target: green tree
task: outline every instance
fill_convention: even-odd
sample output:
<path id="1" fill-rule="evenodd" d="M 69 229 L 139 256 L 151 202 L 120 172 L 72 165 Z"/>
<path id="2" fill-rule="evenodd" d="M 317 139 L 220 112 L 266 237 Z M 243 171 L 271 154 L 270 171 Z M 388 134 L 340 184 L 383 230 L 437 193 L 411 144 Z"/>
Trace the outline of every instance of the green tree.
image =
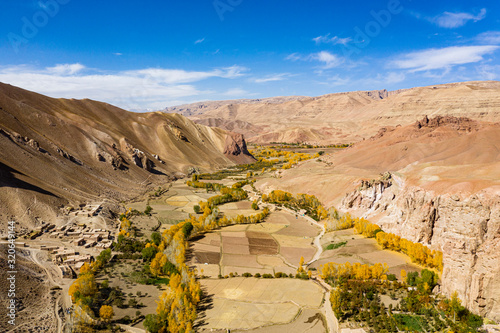
<path id="1" fill-rule="evenodd" d="M 150 246 L 145 248 L 141 251 L 142 256 L 144 261 L 149 262 L 154 258 L 157 252 L 157 250 L 154 246 Z"/>
<path id="2" fill-rule="evenodd" d="M 182 230 L 186 239 L 189 238 L 190 235 L 193 229 L 193 226 L 191 222 L 187 222 L 183 225 Z"/>
<path id="3" fill-rule="evenodd" d="M 163 325 L 159 322 L 159 318 L 158 315 L 154 314 L 147 314 L 144 321 L 144 326 L 147 330 L 148 332 L 153 333 L 158 333 L 160 329 L 161 329 Z"/>
<path id="4" fill-rule="evenodd" d="M 151 235 L 151 239 L 156 246 L 159 246 L 161 241 L 161 234 L 158 232 L 153 232 Z"/>

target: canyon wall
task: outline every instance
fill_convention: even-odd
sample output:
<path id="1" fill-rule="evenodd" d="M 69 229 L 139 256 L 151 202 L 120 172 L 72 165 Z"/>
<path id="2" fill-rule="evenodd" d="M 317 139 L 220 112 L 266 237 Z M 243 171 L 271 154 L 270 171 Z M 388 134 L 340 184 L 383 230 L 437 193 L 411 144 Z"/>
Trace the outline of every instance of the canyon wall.
<path id="1" fill-rule="evenodd" d="M 438 195 L 431 191 L 415 186 L 407 186 L 402 179 L 393 176 L 390 181 L 363 182 L 358 189 L 346 195 L 342 202 L 342 209 L 353 211 L 379 225 L 386 232 L 391 232 L 414 242 L 419 242 L 443 252 L 444 269 L 441 280 L 441 291 L 449 297 L 456 290 L 463 304 L 474 312 L 497 321 L 500 320 L 500 198 L 498 191 L 486 190 L 467 196 L 460 196 L 456 194 L 442 194 Z"/>

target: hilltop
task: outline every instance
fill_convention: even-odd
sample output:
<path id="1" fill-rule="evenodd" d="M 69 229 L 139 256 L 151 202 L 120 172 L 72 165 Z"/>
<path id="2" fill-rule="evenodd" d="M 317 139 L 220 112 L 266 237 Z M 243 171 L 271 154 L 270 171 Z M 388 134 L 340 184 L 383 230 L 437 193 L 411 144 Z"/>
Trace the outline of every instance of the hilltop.
<path id="1" fill-rule="evenodd" d="M 10 218 L 37 223 L 44 219 L 56 217 L 59 209 L 67 205 L 78 205 L 85 202 L 110 200 L 114 202 L 129 199 L 158 184 L 190 174 L 196 170 L 210 171 L 240 163 L 248 163 L 254 160 L 247 150 L 244 139 L 240 134 L 196 124 L 180 114 L 166 114 L 161 112 L 143 113 L 129 112 L 105 103 L 89 100 L 55 99 L 5 84 L 0 84 L 0 182 L 1 189 L 0 198 L 4 207 L 1 212 L 1 221 L 5 222 Z"/>
<path id="2" fill-rule="evenodd" d="M 333 143 L 353 143 L 373 136 L 380 127 L 388 126 L 407 125 L 427 115 L 431 117 L 436 115 L 462 117 L 486 121 L 500 121 L 500 81 L 479 81 L 472 82 L 454 83 L 392 91 L 382 90 L 353 92 L 330 94 L 317 97 L 304 97 L 280 102 L 256 101 L 249 103 L 245 101 L 225 101 L 195 104 L 182 107 L 183 112 L 196 122 L 228 129 L 244 134 L 249 141 L 259 143 L 282 142 Z M 180 112 L 179 108 L 168 108 L 166 112 Z"/>
<path id="3" fill-rule="evenodd" d="M 500 315 L 500 308 L 497 301 L 499 296 L 498 266 L 493 263 L 498 262 L 500 250 L 499 234 L 500 218 L 500 123 L 486 122 L 463 117 L 442 116 L 430 117 L 426 116 L 407 126 L 384 126 L 373 136 L 339 152 L 302 163 L 291 169 L 278 171 L 276 177 L 257 182 L 256 187 L 266 192 L 276 187 L 295 193 L 315 194 L 322 202 L 377 223 L 384 231 L 393 233 L 409 240 L 428 245 L 444 254 L 444 269 L 442 277 L 442 291 L 449 296 L 456 290 L 467 307 L 478 313 L 497 319 Z"/>

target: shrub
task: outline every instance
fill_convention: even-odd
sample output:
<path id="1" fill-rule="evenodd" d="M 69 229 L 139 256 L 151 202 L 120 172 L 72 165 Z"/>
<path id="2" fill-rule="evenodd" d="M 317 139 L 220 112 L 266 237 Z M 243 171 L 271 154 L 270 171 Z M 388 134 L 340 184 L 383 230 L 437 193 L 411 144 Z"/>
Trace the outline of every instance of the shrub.
<path id="1" fill-rule="evenodd" d="M 254 277 L 259 278 L 261 277 L 261 274 L 260 273 L 256 273 L 254 276 Z"/>
<path id="2" fill-rule="evenodd" d="M 396 278 L 395 274 L 387 274 L 387 279 L 390 281 L 397 281 L 397 276 Z"/>
<path id="3" fill-rule="evenodd" d="M 326 248 L 326 250 L 333 250 L 341 247 L 346 245 L 347 243 L 347 241 L 342 242 L 329 244 Z"/>
<path id="4" fill-rule="evenodd" d="M 242 276 L 245 277 L 252 277 L 252 274 L 247 272 L 245 273 L 243 273 Z"/>
<path id="5" fill-rule="evenodd" d="M 201 212 L 201 207 L 199 205 L 195 205 L 194 204 L 193 209 L 196 214 L 200 214 Z"/>
<path id="6" fill-rule="evenodd" d="M 148 314 L 145 319 L 144 322 L 144 326 L 147 330 L 149 332 L 154 333 L 158 333 L 161 328 L 162 328 L 162 324 L 159 321 L 159 319 L 157 315 L 155 314 Z"/>

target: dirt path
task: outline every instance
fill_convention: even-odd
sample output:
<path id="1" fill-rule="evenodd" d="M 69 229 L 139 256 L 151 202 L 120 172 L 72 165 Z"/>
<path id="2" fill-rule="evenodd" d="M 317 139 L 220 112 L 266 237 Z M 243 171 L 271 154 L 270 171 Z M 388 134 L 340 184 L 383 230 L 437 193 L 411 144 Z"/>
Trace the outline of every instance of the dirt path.
<path id="1" fill-rule="evenodd" d="M 55 281 L 50 270 L 46 266 L 48 265 L 40 260 L 38 256 L 42 250 L 30 249 L 30 256 L 34 263 L 36 264 L 44 270 L 50 283 L 55 286 L 60 286 L 62 281 Z M 62 294 L 56 299 L 54 309 L 55 316 L 57 320 L 57 332 L 63 332 L 63 321 L 59 314 L 60 300 L 65 306 L 62 306 L 64 312 L 64 308 L 65 310 L 68 300 L 65 298 L 69 297 L 63 287 Z"/>
<path id="2" fill-rule="evenodd" d="M 318 260 L 321 256 L 323 252 L 323 248 L 321 245 L 321 239 L 325 233 L 326 231 L 325 227 L 312 218 L 306 215 L 303 215 L 302 218 L 321 228 L 321 232 L 315 237 L 313 242 L 317 250 L 315 254 L 312 259 L 308 262 L 305 264 L 308 265 Z M 291 214 L 295 215 L 298 214 L 294 211 L 288 208 L 285 207 L 281 207 L 282 211 L 285 211 Z"/>
<path id="3" fill-rule="evenodd" d="M 318 277 L 314 280 L 325 290 L 325 300 L 322 307 L 324 311 L 327 324 L 327 328 L 329 333 L 338 333 L 337 328 L 338 326 L 335 320 L 335 315 L 332 308 L 329 295 L 332 287 L 322 280 L 318 273 Z M 313 258 L 305 265 L 309 265 L 318 260 L 321 256 L 324 250 L 321 244 L 321 239 L 326 232 L 326 227 L 307 215 L 300 216 L 313 224 L 319 227 L 321 231 L 314 239 L 313 243 L 317 250 Z M 250 187 L 245 189 L 249 194 L 250 200 L 259 200 L 262 202 L 261 196 L 254 192 L 252 188 Z M 292 215 L 297 215 L 297 212 L 285 207 L 280 207 L 281 210 L 288 213 Z M 298 267 L 293 265 L 289 263 L 283 258 L 282 258 L 286 264 L 297 269 Z M 266 205 L 277 208 L 275 204 L 266 203 Z"/>

